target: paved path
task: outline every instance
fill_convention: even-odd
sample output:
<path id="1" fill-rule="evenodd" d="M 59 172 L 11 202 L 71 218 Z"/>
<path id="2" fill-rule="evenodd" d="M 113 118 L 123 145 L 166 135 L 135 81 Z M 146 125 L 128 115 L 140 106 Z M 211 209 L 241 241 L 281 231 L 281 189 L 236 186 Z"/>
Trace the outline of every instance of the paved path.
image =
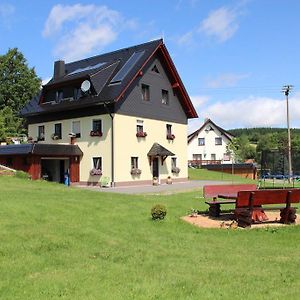
<path id="1" fill-rule="evenodd" d="M 232 181 L 225 182 L 227 181 L 208 181 L 193 180 L 189 181 L 183 182 L 178 182 L 171 184 L 164 184 L 156 186 L 151 185 L 135 186 L 122 187 L 106 188 L 101 188 L 98 186 L 92 187 L 80 185 L 76 187 L 102 192 L 124 193 L 125 194 L 143 194 L 147 193 L 152 194 L 158 194 L 162 193 L 166 194 L 193 190 L 197 189 L 201 189 L 204 185 L 223 184 L 230 184 Z"/>

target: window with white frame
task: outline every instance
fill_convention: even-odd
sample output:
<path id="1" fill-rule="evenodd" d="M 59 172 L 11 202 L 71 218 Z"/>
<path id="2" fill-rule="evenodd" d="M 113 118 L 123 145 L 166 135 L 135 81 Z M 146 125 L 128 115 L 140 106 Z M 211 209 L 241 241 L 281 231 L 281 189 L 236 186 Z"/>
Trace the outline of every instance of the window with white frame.
<path id="1" fill-rule="evenodd" d="M 92 130 L 95 132 L 101 132 L 102 134 L 102 120 L 100 119 L 96 119 L 98 120 L 93 120 L 92 126 Z"/>
<path id="2" fill-rule="evenodd" d="M 58 137 L 57 138 L 57 139 L 61 139 L 62 137 L 62 124 L 60 123 L 58 123 L 54 125 L 54 136 Z"/>
<path id="3" fill-rule="evenodd" d="M 131 169 L 138 169 L 138 157 L 131 157 Z"/>
<path id="4" fill-rule="evenodd" d="M 211 154 L 211 160 L 216 160 L 216 154 Z"/>
<path id="5" fill-rule="evenodd" d="M 93 162 L 93 169 L 98 170 L 102 170 L 102 157 L 94 157 L 92 158 Z"/>
<path id="6" fill-rule="evenodd" d="M 136 124 L 137 128 L 136 126 L 137 130 L 137 133 L 141 133 L 144 132 L 143 127 L 143 120 L 137 120 L 137 126 Z"/>
<path id="7" fill-rule="evenodd" d="M 172 169 L 177 167 L 177 158 L 176 157 L 172 157 L 171 160 L 171 165 Z"/>
<path id="8" fill-rule="evenodd" d="M 193 160 L 202 160 L 202 154 L 193 154 Z"/>
<path id="9" fill-rule="evenodd" d="M 72 121 L 72 133 L 74 133 L 76 137 L 76 138 L 80 138 L 81 136 L 81 134 L 80 121 Z"/>
<path id="10" fill-rule="evenodd" d="M 223 160 L 226 161 L 230 161 L 231 157 L 230 153 L 224 153 L 223 156 Z"/>
<path id="11" fill-rule="evenodd" d="M 43 125 L 39 126 L 38 127 L 38 141 L 44 141 L 45 139 L 45 126 Z"/>
<path id="12" fill-rule="evenodd" d="M 162 92 L 162 104 L 167 105 L 169 105 L 169 93 L 168 91 L 163 89 Z"/>
<path id="13" fill-rule="evenodd" d="M 222 138 L 220 137 L 216 137 L 215 140 L 215 145 L 222 145 Z"/>
<path id="14" fill-rule="evenodd" d="M 200 146 L 204 146 L 205 144 L 205 138 L 198 138 L 198 145 Z"/>

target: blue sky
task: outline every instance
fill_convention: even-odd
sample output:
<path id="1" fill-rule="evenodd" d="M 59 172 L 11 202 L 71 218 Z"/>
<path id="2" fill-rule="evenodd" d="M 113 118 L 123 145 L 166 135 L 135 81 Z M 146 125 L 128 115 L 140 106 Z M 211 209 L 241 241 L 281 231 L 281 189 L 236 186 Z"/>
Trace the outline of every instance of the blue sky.
<path id="1" fill-rule="evenodd" d="M 300 127 L 300 50 L 299 27 L 300 0 L 262 0 L 228 1 L 216 0 L 206 1 L 202 0 L 102 1 L 50 1 L 0 0 L 0 54 L 6 53 L 8 48 L 17 47 L 23 52 L 30 66 L 35 66 L 38 75 L 45 81 L 52 76 L 54 59 L 64 59 L 68 62 L 163 37 L 165 42 L 199 115 L 199 119 L 190 121 L 189 131 L 198 128 L 207 116 L 224 128 L 269 126 L 274 127 L 286 127 L 286 110 L 285 99 L 280 90 L 285 83 L 295 85 L 290 96 L 291 127 Z"/>

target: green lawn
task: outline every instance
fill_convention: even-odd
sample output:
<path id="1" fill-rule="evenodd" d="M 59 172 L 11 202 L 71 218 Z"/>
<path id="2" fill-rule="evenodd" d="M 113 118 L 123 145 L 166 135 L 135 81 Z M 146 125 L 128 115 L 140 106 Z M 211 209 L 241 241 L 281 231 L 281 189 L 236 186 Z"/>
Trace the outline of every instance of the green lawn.
<path id="1" fill-rule="evenodd" d="M 210 171 L 205 169 L 195 169 L 189 168 L 189 179 L 194 180 L 207 180 L 224 181 L 228 181 L 236 183 L 253 183 L 253 179 L 247 179 L 240 176 L 228 174 L 226 173 L 214 171 Z"/>
<path id="2" fill-rule="evenodd" d="M 300 226 L 289 226 L 277 229 L 237 230 L 215 229 L 201 229 L 179 220 L 191 208 L 206 209 L 198 191 L 173 195 L 137 196 L 103 193 L 77 189 L 47 182 L 31 181 L 0 176 L 0 299 L 252 299 L 300 299 Z M 166 220 L 155 222 L 150 219 L 150 209 L 156 202 L 167 205 L 168 212 Z"/>

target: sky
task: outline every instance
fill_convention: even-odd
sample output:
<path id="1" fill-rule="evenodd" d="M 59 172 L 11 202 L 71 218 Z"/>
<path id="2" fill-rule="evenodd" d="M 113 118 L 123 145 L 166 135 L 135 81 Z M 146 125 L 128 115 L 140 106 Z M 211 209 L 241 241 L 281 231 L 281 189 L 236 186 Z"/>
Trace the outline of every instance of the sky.
<path id="1" fill-rule="evenodd" d="M 52 77 L 54 61 L 60 59 L 70 62 L 159 38 L 163 38 L 177 69 L 198 113 L 199 119 L 189 120 L 189 132 L 196 130 L 203 124 L 205 118 L 209 118 L 225 129 L 252 127 L 286 127 L 286 99 L 281 90 L 284 84 L 294 85 L 289 96 L 290 126 L 300 128 L 300 48 L 299 29 L 300 1 L 296 0 L 166 0 L 98 1 L 88 0 L 70 1 L 0 0 L 0 55 L 5 54 L 9 48 L 17 47 L 25 56 L 30 67 L 34 67 L 38 75 L 44 83 Z"/>

